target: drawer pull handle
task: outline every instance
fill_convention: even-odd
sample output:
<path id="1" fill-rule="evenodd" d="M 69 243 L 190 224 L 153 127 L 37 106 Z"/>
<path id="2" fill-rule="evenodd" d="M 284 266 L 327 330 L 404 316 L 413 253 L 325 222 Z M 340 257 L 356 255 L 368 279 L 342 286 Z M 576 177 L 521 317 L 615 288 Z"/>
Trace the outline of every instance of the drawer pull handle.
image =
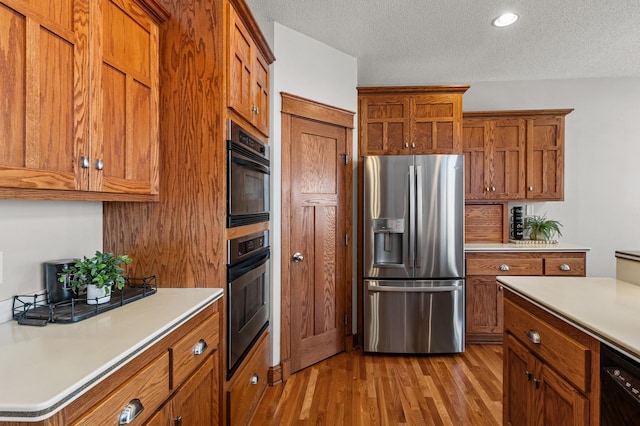
<path id="1" fill-rule="evenodd" d="M 532 343 L 536 344 L 540 344 L 541 342 L 540 334 L 537 331 L 533 330 L 529 330 L 527 334 L 527 337 Z"/>
<path id="2" fill-rule="evenodd" d="M 250 383 L 251 385 L 255 385 L 258 384 L 259 380 L 259 376 L 257 374 L 253 374 L 250 379 Z"/>
<path id="3" fill-rule="evenodd" d="M 571 269 L 569 265 L 567 264 L 561 264 L 559 268 L 560 268 L 561 271 L 570 271 Z"/>
<path id="4" fill-rule="evenodd" d="M 502 264 L 501 266 L 500 264 L 499 270 L 502 271 L 509 271 L 510 269 L 508 265 L 506 264 Z"/>
<path id="5" fill-rule="evenodd" d="M 139 399 L 133 399 L 125 406 L 121 413 L 119 417 L 119 425 L 130 424 L 144 409 L 143 405 Z"/>
<path id="6" fill-rule="evenodd" d="M 193 354 L 195 355 L 199 355 L 203 353 L 207 348 L 208 346 L 205 340 L 204 339 L 200 339 L 194 347 L 193 350 Z"/>

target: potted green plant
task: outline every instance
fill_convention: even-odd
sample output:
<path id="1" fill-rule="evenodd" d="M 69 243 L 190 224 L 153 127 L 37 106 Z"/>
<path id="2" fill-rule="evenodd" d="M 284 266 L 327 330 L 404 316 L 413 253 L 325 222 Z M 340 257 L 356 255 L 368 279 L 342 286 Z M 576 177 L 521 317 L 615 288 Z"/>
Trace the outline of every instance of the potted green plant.
<path id="1" fill-rule="evenodd" d="M 553 239 L 557 233 L 560 237 L 562 234 L 560 228 L 563 225 L 557 220 L 546 219 L 546 216 L 533 216 L 525 219 L 525 230 L 529 230 L 529 238 L 532 240 L 541 240 L 548 241 Z"/>
<path id="2" fill-rule="evenodd" d="M 86 286 L 87 292 L 87 304 L 94 304 L 106 303 L 110 300 L 112 285 L 121 290 L 124 286 L 125 282 L 123 275 L 124 270 L 119 265 L 131 263 L 132 259 L 125 254 L 121 255 L 115 255 L 112 253 L 103 253 L 97 250 L 95 255 L 89 259 L 85 256 L 81 259 L 75 259 L 73 264 L 70 265 L 62 270 L 63 274 L 59 277 L 59 281 L 63 282 L 68 279 L 69 284 L 77 294 L 81 288 Z"/>

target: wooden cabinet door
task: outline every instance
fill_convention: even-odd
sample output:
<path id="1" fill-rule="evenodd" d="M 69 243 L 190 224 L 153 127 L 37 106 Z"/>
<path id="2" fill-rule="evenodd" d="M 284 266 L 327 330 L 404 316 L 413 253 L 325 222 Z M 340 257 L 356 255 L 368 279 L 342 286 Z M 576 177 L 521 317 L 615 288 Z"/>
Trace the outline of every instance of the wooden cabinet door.
<path id="1" fill-rule="evenodd" d="M 528 119 L 526 131 L 527 142 L 526 161 L 527 165 L 526 194 L 526 199 L 555 200 L 563 201 L 564 195 L 564 117 L 540 117 Z"/>
<path id="2" fill-rule="evenodd" d="M 387 96 L 370 96 L 360 98 L 360 138 L 362 142 L 360 147 L 361 155 L 405 154 L 409 154 L 409 97 L 389 95 Z"/>
<path id="3" fill-rule="evenodd" d="M 216 370 L 218 363 L 218 353 L 216 352 L 206 360 L 200 368 L 194 372 L 167 403 L 150 418 L 145 426 L 173 426 L 177 424 L 211 426 L 219 424 L 218 384 Z"/>
<path id="4" fill-rule="evenodd" d="M 494 276 L 475 276 L 466 278 L 466 331 L 467 335 L 479 334 L 478 339 L 487 334 L 501 336 L 503 331 L 503 305 L 502 288 L 498 285 Z"/>
<path id="5" fill-rule="evenodd" d="M 506 334 L 503 349 L 503 423 L 506 425 L 519 426 L 532 424 L 530 416 L 533 407 L 532 388 L 531 384 L 535 367 L 535 357 L 521 344 L 511 334 Z"/>
<path id="6" fill-rule="evenodd" d="M 511 200 L 524 198 L 525 158 L 525 120 L 517 119 L 507 119 L 491 120 L 490 125 L 489 150 L 490 155 L 488 168 L 490 172 L 488 184 L 490 190 L 487 194 L 489 199 Z"/>
<path id="7" fill-rule="evenodd" d="M 158 53 L 158 27 L 133 0 L 92 0 L 93 10 L 91 46 L 91 64 L 92 80 L 90 141 L 91 145 L 91 165 L 90 190 L 117 193 L 158 194 L 158 104 L 159 100 Z"/>
<path id="8" fill-rule="evenodd" d="M 535 418 L 535 424 L 540 426 L 549 425 L 572 425 L 577 426 L 582 425 L 587 426 L 589 423 L 589 403 L 587 399 L 578 392 L 575 388 L 546 365 L 539 360 L 536 375 L 541 378 L 539 382 L 534 383 L 534 407 L 536 407 L 532 413 Z"/>
<path id="9" fill-rule="evenodd" d="M 255 54 L 253 62 L 253 74 L 254 78 L 252 86 L 253 88 L 253 111 L 252 122 L 257 129 L 266 136 L 269 137 L 269 64 L 259 52 L 257 49 L 254 49 Z"/>
<path id="10" fill-rule="evenodd" d="M 486 150 L 489 145 L 487 138 L 489 137 L 489 125 L 485 120 L 477 119 L 465 119 L 463 123 L 462 152 L 463 150 L 465 165 L 465 200 L 482 200 L 486 198 L 488 186 L 486 182 L 488 179 L 488 171 L 486 168 L 488 163 Z"/>
<path id="11" fill-rule="evenodd" d="M 410 101 L 411 112 L 410 127 L 411 132 L 409 141 L 412 154 L 455 154 L 462 153 L 461 136 L 462 130 L 461 126 L 462 116 L 462 95 L 438 94 L 433 95 L 411 96 Z"/>
<path id="12" fill-rule="evenodd" d="M 80 156 L 87 156 L 88 106 L 88 0 L 24 1 L 0 0 L 0 55 L 4 58 L 0 62 L 0 91 L 3 101 L 0 107 L 0 187 L 69 190 L 86 189 L 87 171 L 80 166 Z"/>
<path id="13" fill-rule="evenodd" d="M 229 40 L 227 105 L 250 123 L 252 119 L 252 104 L 253 99 L 251 94 L 252 90 L 253 78 L 252 59 L 255 55 L 254 50 L 254 46 L 249 32 L 236 13 L 233 7 L 229 4 Z"/>

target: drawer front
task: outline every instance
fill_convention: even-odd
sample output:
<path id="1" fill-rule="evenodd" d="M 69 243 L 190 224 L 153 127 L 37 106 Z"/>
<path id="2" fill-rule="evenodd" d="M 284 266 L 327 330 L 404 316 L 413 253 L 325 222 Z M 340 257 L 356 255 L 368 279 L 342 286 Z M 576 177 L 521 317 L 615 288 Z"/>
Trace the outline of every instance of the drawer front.
<path id="1" fill-rule="evenodd" d="M 565 377 L 581 390 L 586 392 L 590 385 L 589 367 L 591 354 L 589 349 L 549 324 L 526 311 L 509 300 L 504 299 L 504 307 L 505 329 L 523 343 L 535 354 L 541 358 L 561 375 Z M 533 343 L 533 337 L 534 332 L 539 336 L 539 343 Z"/>
<path id="2" fill-rule="evenodd" d="M 215 313 L 195 328 L 180 340 L 170 347 L 171 359 L 171 389 L 177 388 L 207 357 L 211 353 L 217 349 L 219 344 L 219 314 Z"/>
<path id="3" fill-rule="evenodd" d="M 129 425 L 140 425 L 156 411 L 169 395 L 169 354 L 165 352 L 108 396 L 102 403 L 91 410 L 74 424 L 86 426 L 107 425 L 118 425 L 121 414 L 128 404 L 137 399 L 142 407 L 142 411 L 138 410 L 139 414 Z"/>
<path id="4" fill-rule="evenodd" d="M 584 259 L 576 258 L 563 258 L 559 257 L 557 258 L 545 258 L 544 274 L 551 276 L 585 276 L 585 263 Z"/>
<path id="5" fill-rule="evenodd" d="M 228 424 L 236 425 L 247 424 L 251 418 L 263 393 L 267 386 L 267 377 L 269 366 L 268 337 L 268 333 L 265 333 L 254 348 L 252 352 L 232 378 L 232 384 L 227 392 Z"/>
<path id="6" fill-rule="evenodd" d="M 498 257 L 491 259 L 467 259 L 466 270 L 466 275 L 470 276 L 473 275 L 542 275 L 543 271 L 543 261 L 541 258 L 525 259 L 503 258 Z"/>

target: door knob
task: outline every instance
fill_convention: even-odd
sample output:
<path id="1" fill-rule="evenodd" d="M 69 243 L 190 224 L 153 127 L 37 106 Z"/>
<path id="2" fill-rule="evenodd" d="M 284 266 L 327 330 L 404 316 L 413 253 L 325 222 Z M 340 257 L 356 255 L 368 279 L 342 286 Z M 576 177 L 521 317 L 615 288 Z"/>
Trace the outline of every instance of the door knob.
<path id="1" fill-rule="evenodd" d="M 296 263 L 298 263 L 304 260 L 304 256 L 301 253 L 297 252 L 292 256 L 293 261 Z"/>

